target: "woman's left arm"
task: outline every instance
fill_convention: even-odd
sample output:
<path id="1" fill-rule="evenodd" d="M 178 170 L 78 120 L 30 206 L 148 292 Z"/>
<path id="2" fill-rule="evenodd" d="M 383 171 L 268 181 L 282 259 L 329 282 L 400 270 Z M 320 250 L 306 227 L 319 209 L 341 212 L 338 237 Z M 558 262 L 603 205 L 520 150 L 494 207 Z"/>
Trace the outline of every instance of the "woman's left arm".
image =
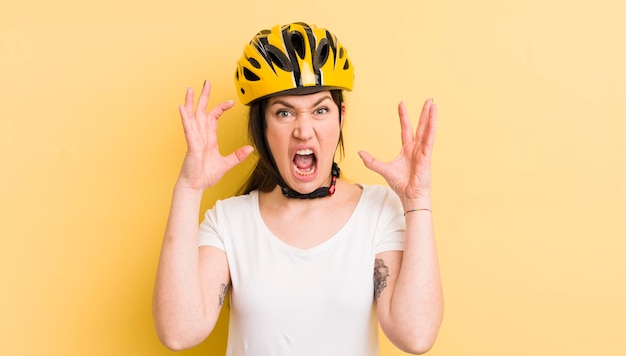
<path id="1" fill-rule="evenodd" d="M 363 150 L 359 154 L 368 168 L 382 175 L 400 198 L 405 212 L 406 232 L 404 251 L 390 251 L 379 253 L 376 257 L 374 274 L 375 294 L 378 315 L 381 326 L 386 335 L 396 346 L 404 351 L 416 354 L 426 353 L 434 344 L 443 316 L 443 298 L 432 218 L 431 187 L 431 178 L 430 165 L 435 134 L 437 113 L 436 105 L 429 99 L 424 104 L 415 135 L 404 103 L 400 103 L 398 109 L 400 118 L 402 135 L 402 151 L 393 161 L 386 163 L 377 160 Z"/>

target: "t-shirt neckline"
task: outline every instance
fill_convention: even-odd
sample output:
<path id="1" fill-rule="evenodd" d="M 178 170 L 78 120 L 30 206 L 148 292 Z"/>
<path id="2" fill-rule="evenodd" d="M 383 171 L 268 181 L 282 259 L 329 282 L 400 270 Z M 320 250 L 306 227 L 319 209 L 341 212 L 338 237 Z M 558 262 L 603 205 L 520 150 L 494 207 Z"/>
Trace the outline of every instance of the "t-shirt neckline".
<path id="1" fill-rule="evenodd" d="M 362 187 L 362 192 L 356 205 L 350 216 L 339 230 L 334 234 L 324 241 L 314 246 L 305 249 L 296 247 L 287 243 L 274 234 L 265 223 L 260 212 L 259 197 L 258 190 L 250 193 L 254 193 L 253 200 L 254 205 L 253 208 L 256 222 L 264 232 L 263 238 L 267 238 L 271 243 L 285 250 L 295 254 L 304 255 L 312 255 L 320 252 L 332 247 L 339 240 L 347 234 L 342 233 L 346 231 L 356 218 L 358 213 L 362 208 L 363 202 L 365 201 L 364 197 L 368 190 L 368 186 L 360 184 L 357 184 Z"/>

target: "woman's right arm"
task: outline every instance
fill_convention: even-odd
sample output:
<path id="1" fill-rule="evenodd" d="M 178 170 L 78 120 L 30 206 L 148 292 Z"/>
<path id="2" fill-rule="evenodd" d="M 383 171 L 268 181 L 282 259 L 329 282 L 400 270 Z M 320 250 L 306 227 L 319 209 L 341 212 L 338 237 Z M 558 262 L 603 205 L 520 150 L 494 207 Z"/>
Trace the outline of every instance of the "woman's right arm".
<path id="1" fill-rule="evenodd" d="M 179 107 L 187 144 L 187 151 L 174 191 L 159 261 L 153 299 L 153 314 L 158 336 L 162 343 L 169 348 L 177 350 L 195 346 L 210 334 L 218 318 L 230 278 L 225 252 L 213 247 L 198 247 L 198 219 L 201 200 L 204 190 L 214 185 L 230 169 L 245 159 L 254 150 L 249 146 L 244 146 L 227 156 L 221 156 L 218 149 L 216 132 L 218 118 L 233 105 L 232 101 L 221 103 L 208 113 L 207 108 L 210 90 L 210 86 L 206 81 L 194 111 L 194 90 L 188 89 L 184 105 Z"/>

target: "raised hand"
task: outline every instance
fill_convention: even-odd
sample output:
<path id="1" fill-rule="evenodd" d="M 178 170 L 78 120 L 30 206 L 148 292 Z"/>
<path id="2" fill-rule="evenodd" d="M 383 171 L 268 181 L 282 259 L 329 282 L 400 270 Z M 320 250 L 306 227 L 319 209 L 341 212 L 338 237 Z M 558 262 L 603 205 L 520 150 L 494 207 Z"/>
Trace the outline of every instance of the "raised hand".
<path id="1" fill-rule="evenodd" d="M 247 158 L 253 150 L 252 146 L 247 145 L 226 156 L 221 155 L 218 148 L 217 135 L 217 120 L 227 110 L 233 107 L 233 101 L 222 102 L 211 110 L 207 112 L 210 90 L 210 83 L 205 82 L 199 97 L 197 106 L 194 110 L 194 92 L 192 88 L 188 88 L 185 99 L 185 104 L 179 106 L 182 123 L 187 144 L 187 150 L 179 178 L 179 184 L 183 184 L 192 189 L 203 190 L 217 183 L 227 171 Z"/>
<path id="2" fill-rule="evenodd" d="M 413 135 L 413 128 L 405 105 L 401 102 L 398 107 L 401 126 L 402 149 L 396 158 L 390 162 L 385 163 L 376 159 L 370 154 L 364 151 L 358 152 L 365 166 L 383 176 L 389 185 L 399 196 L 406 206 L 407 201 L 418 201 L 427 200 L 423 203 L 430 204 L 431 172 L 430 168 L 436 127 L 437 108 L 430 98 L 424 103 L 416 132 Z M 422 206 L 428 208 L 430 206 Z"/>

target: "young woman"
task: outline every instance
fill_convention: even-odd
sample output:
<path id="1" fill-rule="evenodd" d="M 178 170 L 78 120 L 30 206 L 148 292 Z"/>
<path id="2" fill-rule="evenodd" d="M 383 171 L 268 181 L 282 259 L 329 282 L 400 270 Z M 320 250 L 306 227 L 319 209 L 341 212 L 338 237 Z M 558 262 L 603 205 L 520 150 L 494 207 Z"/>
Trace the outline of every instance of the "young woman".
<path id="1" fill-rule="evenodd" d="M 219 153 L 216 132 L 218 118 L 234 104 L 226 101 L 209 111 L 207 105 L 211 86 L 206 82 L 194 109 L 194 90 L 189 89 L 180 111 L 188 148 L 174 192 L 159 263 L 153 303 L 156 328 L 161 341 L 171 349 L 184 349 L 198 344 L 211 333 L 230 288 L 230 316 L 227 355 L 378 355 L 377 325 L 398 348 L 417 355 L 432 348 L 442 319 L 443 305 L 432 219 L 430 163 L 436 123 L 436 108 L 430 99 L 425 102 L 415 134 L 404 104 L 399 104 L 402 150 L 393 162 L 383 163 L 364 151 L 359 153 L 366 166 L 384 176 L 390 187 L 351 184 L 339 178 L 340 171 L 334 160 L 337 149 L 342 149 L 342 125 L 346 110 L 342 93 L 353 88 L 354 71 L 345 49 L 329 31 L 299 22 L 259 32 L 245 48 L 235 76 L 240 101 L 250 106 L 249 131 L 253 146 L 245 146 L 224 157 Z M 242 195 L 217 202 L 198 227 L 197 220 L 203 191 L 217 183 L 228 170 L 248 157 L 256 149 L 259 159 Z"/>

